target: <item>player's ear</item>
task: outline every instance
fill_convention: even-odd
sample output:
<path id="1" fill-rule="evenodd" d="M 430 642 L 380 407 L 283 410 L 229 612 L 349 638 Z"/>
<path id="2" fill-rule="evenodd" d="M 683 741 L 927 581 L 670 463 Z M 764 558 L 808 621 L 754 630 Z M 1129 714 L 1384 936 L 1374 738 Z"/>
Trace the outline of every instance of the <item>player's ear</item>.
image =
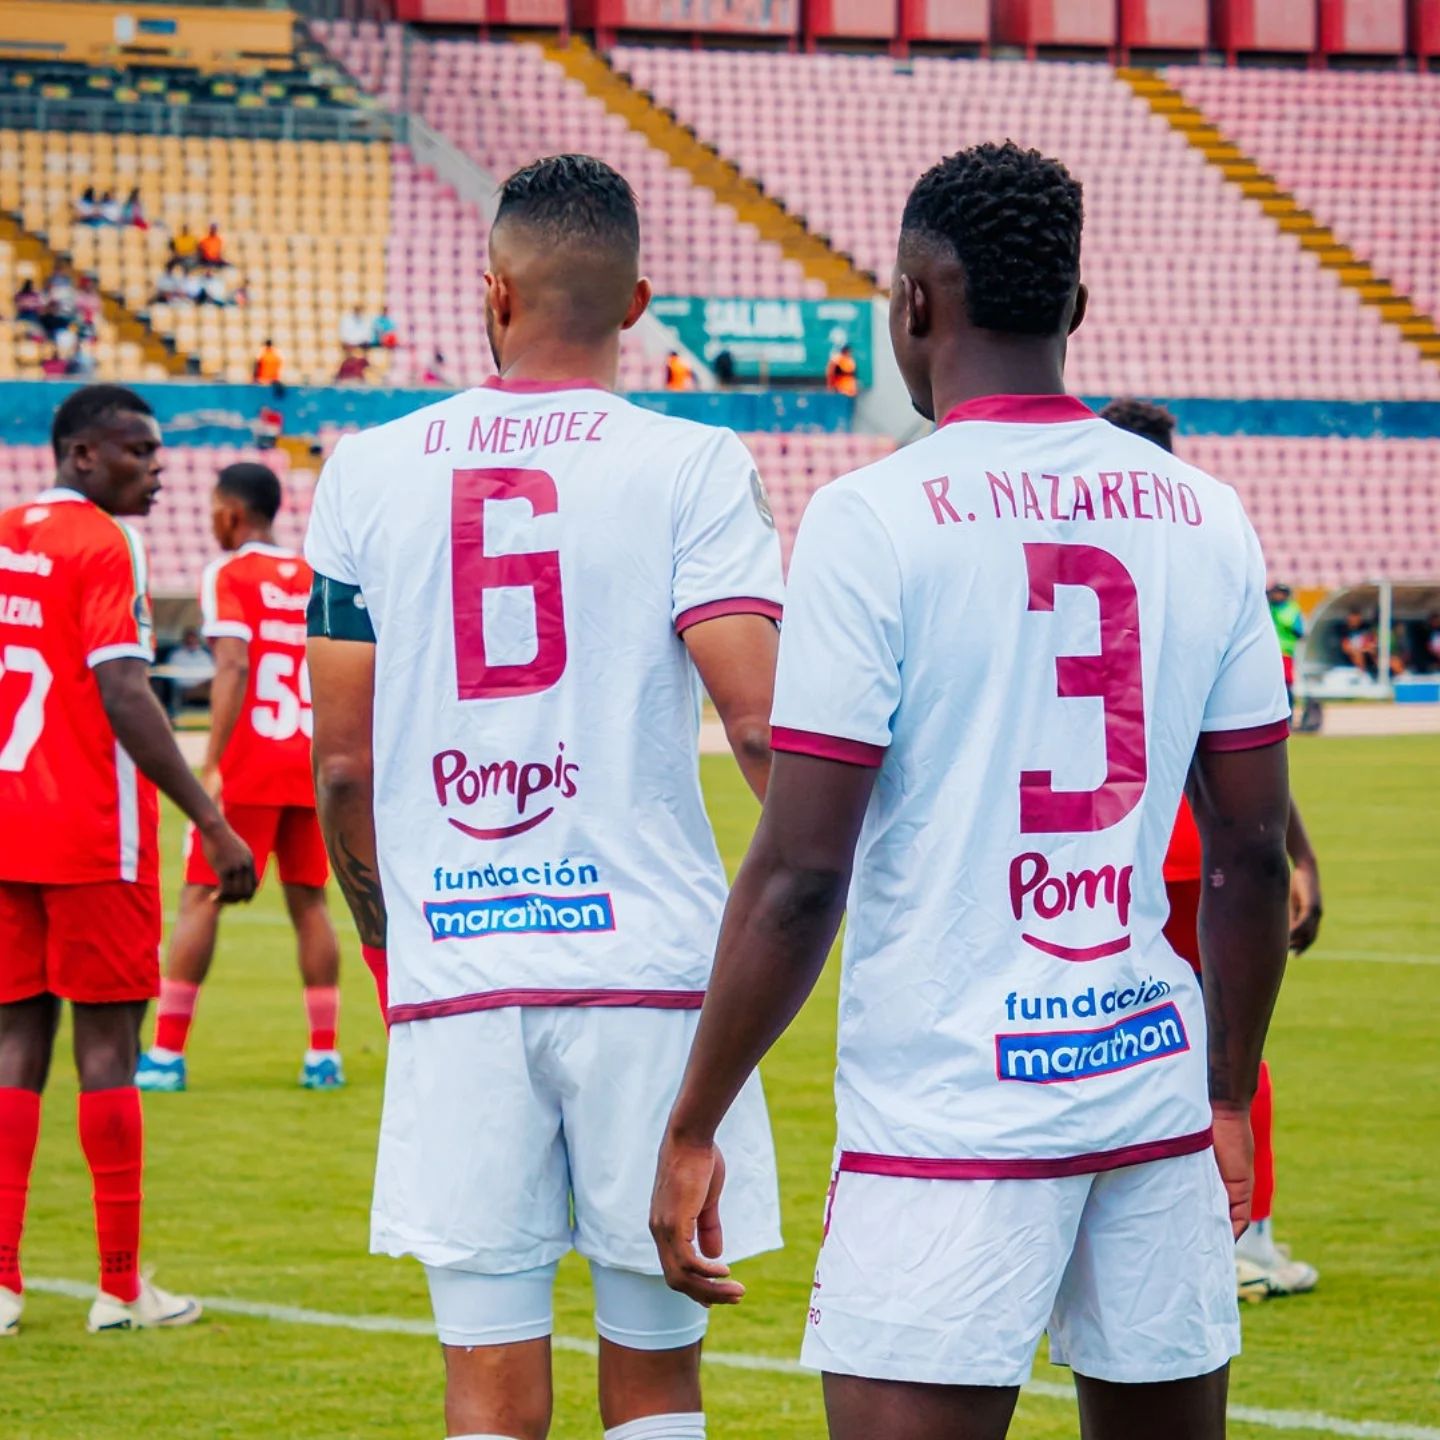
<path id="1" fill-rule="evenodd" d="M 931 323 L 929 298 L 922 284 L 911 276 L 902 274 L 899 278 L 907 334 L 921 339 L 928 334 Z"/>
<path id="2" fill-rule="evenodd" d="M 642 276 L 637 280 L 625 318 L 621 325 L 622 330 L 627 330 L 635 325 L 648 307 L 653 291 L 648 278 Z"/>
<path id="3" fill-rule="evenodd" d="M 487 293 L 487 305 L 496 323 L 501 326 L 508 326 L 511 320 L 512 300 L 509 285 L 503 277 L 487 269 L 484 276 Z"/>
<path id="4" fill-rule="evenodd" d="M 1074 334 L 1084 320 L 1088 306 L 1088 288 L 1082 283 L 1077 285 L 1073 311 L 1068 326 L 1067 335 Z"/>

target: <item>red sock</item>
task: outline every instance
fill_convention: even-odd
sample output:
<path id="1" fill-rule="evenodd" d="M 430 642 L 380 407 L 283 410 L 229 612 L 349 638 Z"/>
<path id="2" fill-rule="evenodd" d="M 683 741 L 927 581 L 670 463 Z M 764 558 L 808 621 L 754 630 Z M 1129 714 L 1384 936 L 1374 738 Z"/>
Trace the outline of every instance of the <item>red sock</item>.
<path id="1" fill-rule="evenodd" d="M 309 1048 L 315 1051 L 330 1051 L 336 1048 L 340 994 L 338 987 L 332 986 L 305 987 L 303 993 L 310 1033 Z"/>
<path id="2" fill-rule="evenodd" d="M 161 981 L 161 992 L 157 1008 L 157 1020 L 154 1041 L 155 1047 L 180 1054 L 184 1053 L 199 993 L 199 985 L 166 978 Z"/>
<path id="3" fill-rule="evenodd" d="M 139 1090 L 133 1086 L 79 1094 L 79 1136 L 93 1179 L 101 1289 L 124 1303 L 131 1303 L 140 1294 L 139 1255 L 143 1153 L 143 1120 Z"/>
<path id="4" fill-rule="evenodd" d="M 15 1088 L 0 1088 L 0 1285 L 17 1293 L 23 1292 L 23 1283 L 19 1266 L 19 1255 L 30 1177 L 40 1124 L 41 1098 L 37 1092 Z"/>
<path id="5" fill-rule="evenodd" d="M 1251 1124 L 1254 1146 L 1255 1181 L 1252 1205 L 1252 1220 L 1263 1221 L 1271 1218 L 1275 1186 L 1275 1171 L 1273 1141 L 1273 1094 L 1269 1065 L 1262 1059 L 1257 1087 L 1251 1109 Z"/>
<path id="6" fill-rule="evenodd" d="M 382 1017 L 386 1017 L 388 1026 L 388 961 L 386 949 L 362 945 L 362 958 L 370 970 L 376 986 Z"/>

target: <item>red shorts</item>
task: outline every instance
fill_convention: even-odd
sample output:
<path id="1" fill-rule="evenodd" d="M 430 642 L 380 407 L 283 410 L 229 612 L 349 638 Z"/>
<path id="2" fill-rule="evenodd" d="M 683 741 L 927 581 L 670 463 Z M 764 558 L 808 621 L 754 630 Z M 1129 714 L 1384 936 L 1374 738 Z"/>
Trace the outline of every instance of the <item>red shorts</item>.
<path id="1" fill-rule="evenodd" d="M 328 861 L 315 809 L 295 806 L 224 805 L 225 818 L 253 851 L 257 876 L 262 878 L 272 852 L 276 857 L 281 883 L 322 888 L 329 878 Z M 192 825 L 187 833 L 185 883 L 193 885 L 215 886 L 218 880 L 204 856 L 197 832 Z"/>
<path id="2" fill-rule="evenodd" d="M 1164 929 L 1164 934 L 1174 950 L 1198 973 L 1202 970 L 1198 942 L 1198 912 L 1201 893 L 1201 880 L 1197 880 L 1167 881 L 1165 886 L 1170 905 L 1170 914 Z"/>
<path id="3" fill-rule="evenodd" d="M 48 885 L 0 881 L 0 1004 L 12 1003 L 46 993 L 77 1003 L 96 1004 L 147 1001 L 159 994 L 162 903 L 159 883 L 134 883 L 115 880 L 88 884 Z"/>
<path id="4" fill-rule="evenodd" d="M 1286 686 L 1293 686 L 1294 682 L 1294 657 L 1291 655 L 1282 655 L 1283 676 Z"/>

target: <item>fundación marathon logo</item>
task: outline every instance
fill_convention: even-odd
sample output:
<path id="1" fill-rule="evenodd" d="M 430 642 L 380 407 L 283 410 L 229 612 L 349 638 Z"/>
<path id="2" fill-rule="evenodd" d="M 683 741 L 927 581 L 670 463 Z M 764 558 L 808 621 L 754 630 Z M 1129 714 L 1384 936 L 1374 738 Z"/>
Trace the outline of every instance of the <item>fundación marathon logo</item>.
<path id="1" fill-rule="evenodd" d="M 422 909 L 434 940 L 477 938 L 497 934 L 561 934 L 607 932 L 616 929 L 611 895 L 603 894 L 561 896 L 525 894 L 491 898 L 426 903 Z"/>
<path id="2" fill-rule="evenodd" d="M 1109 1074 L 1188 1051 L 1191 1046 L 1175 1002 L 1167 1002 L 1122 1018 L 1107 1026 L 1085 1030 L 1065 1030 L 1024 1034 L 1002 1033 L 995 1036 L 997 1077 L 1002 1081 L 1043 1084 L 1086 1079 Z"/>

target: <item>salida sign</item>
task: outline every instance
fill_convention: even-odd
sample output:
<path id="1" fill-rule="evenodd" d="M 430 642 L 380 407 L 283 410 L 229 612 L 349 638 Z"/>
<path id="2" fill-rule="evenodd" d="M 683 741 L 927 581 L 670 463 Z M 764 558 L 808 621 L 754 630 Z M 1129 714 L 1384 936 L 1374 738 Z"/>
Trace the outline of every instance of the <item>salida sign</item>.
<path id="1" fill-rule="evenodd" d="M 684 347 L 712 366 L 719 353 L 729 350 L 738 379 L 764 379 L 823 380 L 830 355 L 848 342 L 856 358 L 859 384 L 867 388 L 872 380 L 871 311 L 867 301 L 669 297 L 656 299 L 651 307 L 655 317 L 675 331 Z"/>

